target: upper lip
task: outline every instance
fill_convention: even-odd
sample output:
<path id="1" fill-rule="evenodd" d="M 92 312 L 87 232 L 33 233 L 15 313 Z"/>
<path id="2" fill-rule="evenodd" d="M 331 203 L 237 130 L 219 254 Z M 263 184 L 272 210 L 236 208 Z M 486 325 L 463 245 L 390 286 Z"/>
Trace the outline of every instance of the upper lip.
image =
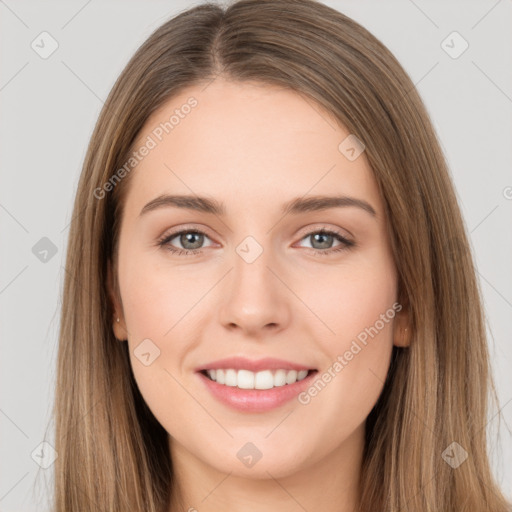
<path id="1" fill-rule="evenodd" d="M 230 357 L 210 362 L 203 366 L 197 368 L 196 371 L 200 371 L 214 369 L 233 369 L 238 370 L 243 369 L 255 372 L 270 369 L 277 369 L 294 370 L 298 371 L 303 370 L 311 370 L 311 367 L 296 363 L 280 359 L 272 358 L 265 358 L 257 360 L 252 360 L 242 357 Z"/>

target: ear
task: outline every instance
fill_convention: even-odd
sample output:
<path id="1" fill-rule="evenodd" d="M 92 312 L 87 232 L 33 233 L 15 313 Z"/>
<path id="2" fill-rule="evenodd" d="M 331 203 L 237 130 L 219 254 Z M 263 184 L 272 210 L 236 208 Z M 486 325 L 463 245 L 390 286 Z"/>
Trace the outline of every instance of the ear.
<path id="1" fill-rule="evenodd" d="M 118 290 L 114 283 L 114 276 L 111 261 L 109 260 L 107 264 L 107 290 L 113 313 L 112 324 L 115 337 L 120 341 L 125 341 L 127 338 L 127 332 L 125 324 L 123 312 Z M 118 317 L 120 321 L 117 321 Z"/>
<path id="2" fill-rule="evenodd" d="M 398 347 L 409 347 L 411 342 L 412 334 L 412 329 L 410 321 L 410 317 L 408 309 L 402 309 L 397 312 L 394 319 L 393 334 L 393 344 Z"/>

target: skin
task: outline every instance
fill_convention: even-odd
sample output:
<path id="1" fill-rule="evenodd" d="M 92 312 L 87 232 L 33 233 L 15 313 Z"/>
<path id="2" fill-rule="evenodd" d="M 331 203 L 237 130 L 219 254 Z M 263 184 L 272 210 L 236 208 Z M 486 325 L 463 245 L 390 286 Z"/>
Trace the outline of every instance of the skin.
<path id="1" fill-rule="evenodd" d="M 405 309 L 395 315 L 307 406 L 294 399 L 273 410 L 261 413 L 239 412 L 217 401 L 206 389 L 194 369 L 213 360 L 236 355 L 255 359 L 277 357 L 319 369 L 320 374 L 349 349 L 353 340 L 397 302 L 397 275 L 387 231 L 382 200 L 365 153 L 350 162 L 337 148 L 350 133 L 312 101 L 292 91 L 263 84 L 230 82 L 218 77 L 211 85 L 190 87 L 155 111 L 139 134 L 135 148 L 192 95 L 199 104 L 137 165 L 127 194 L 120 231 L 118 274 L 120 298 L 109 287 L 120 322 L 113 321 L 115 336 L 128 342 L 136 382 L 150 409 L 169 434 L 169 446 L 177 478 L 177 492 L 187 510 L 301 511 L 305 510 L 355 511 L 366 419 L 382 391 L 393 345 L 407 346 Z M 377 216 L 353 206 L 283 216 L 280 205 L 296 197 L 337 194 L 351 196 L 371 203 Z M 225 217 L 167 206 L 139 215 L 145 204 L 164 193 L 206 196 L 226 203 Z M 168 243 L 176 248 L 200 247 L 200 255 L 177 255 L 158 245 L 159 238 L 181 229 L 206 231 L 203 241 L 176 236 Z M 312 235 L 322 227 L 336 230 L 357 245 L 336 253 L 320 254 L 343 243 L 332 237 L 323 242 Z M 147 338 L 160 349 L 160 355 L 147 367 L 133 354 L 136 347 Z M 262 255 L 249 264 L 235 250 L 250 235 L 263 247 Z M 263 454 L 255 465 L 247 468 L 235 455 L 249 441 Z"/>

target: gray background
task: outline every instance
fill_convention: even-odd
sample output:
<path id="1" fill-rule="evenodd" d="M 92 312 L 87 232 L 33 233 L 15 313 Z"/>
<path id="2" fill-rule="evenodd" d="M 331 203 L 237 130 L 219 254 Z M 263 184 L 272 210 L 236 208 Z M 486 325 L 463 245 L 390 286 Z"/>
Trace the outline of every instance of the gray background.
<path id="1" fill-rule="evenodd" d="M 1 168 L 0 209 L 0 323 L 1 335 L 0 384 L 0 512 L 43 510 L 48 497 L 44 485 L 52 483 L 52 466 L 43 470 L 30 456 L 43 440 L 53 444 L 53 424 L 50 419 L 53 392 L 65 249 L 74 193 L 89 138 L 103 102 L 119 73 L 139 45 L 154 29 L 176 13 L 200 2 L 180 1 L 87 1 L 47 2 L 0 0 L 1 52 L 0 96 L 2 111 L 0 128 Z M 356 2 L 330 0 L 325 3 L 356 19 L 388 46 L 409 73 L 426 104 L 447 156 L 471 240 L 487 311 L 491 353 L 503 420 L 499 429 L 497 410 L 490 416 L 491 454 L 495 473 L 507 496 L 512 499 L 512 345 L 509 340 L 512 326 L 512 180 L 511 165 L 512 99 L 511 0 L 452 2 L 408 0 L 382 2 L 362 0 Z M 455 60 L 440 45 L 455 30 L 469 43 L 469 48 Z M 30 45 L 45 30 L 58 42 L 58 49 L 45 60 Z M 58 252 L 45 255 L 38 244 L 46 236 Z M 448 41 L 456 52 L 462 43 Z"/>

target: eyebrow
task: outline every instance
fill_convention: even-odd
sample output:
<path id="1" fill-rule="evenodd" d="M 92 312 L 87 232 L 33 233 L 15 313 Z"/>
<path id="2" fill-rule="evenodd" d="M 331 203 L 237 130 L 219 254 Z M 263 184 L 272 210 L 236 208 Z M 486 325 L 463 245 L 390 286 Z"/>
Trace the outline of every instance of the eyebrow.
<path id="1" fill-rule="evenodd" d="M 357 198 L 346 196 L 311 196 L 307 198 L 296 198 L 282 205 L 282 213 L 283 215 L 325 210 L 340 207 L 356 207 L 361 209 L 368 213 L 373 217 L 377 217 L 376 210 L 367 202 Z M 146 204 L 142 209 L 139 215 L 139 217 L 151 211 L 165 207 L 173 207 L 197 211 L 212 214 L 219 216 L 225 216 L 226 210 L 224 203 L 211 198 L 188 195 L 160 195 Z"/>

